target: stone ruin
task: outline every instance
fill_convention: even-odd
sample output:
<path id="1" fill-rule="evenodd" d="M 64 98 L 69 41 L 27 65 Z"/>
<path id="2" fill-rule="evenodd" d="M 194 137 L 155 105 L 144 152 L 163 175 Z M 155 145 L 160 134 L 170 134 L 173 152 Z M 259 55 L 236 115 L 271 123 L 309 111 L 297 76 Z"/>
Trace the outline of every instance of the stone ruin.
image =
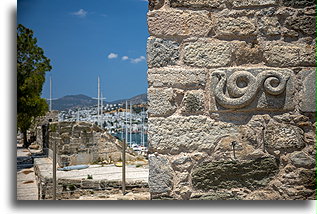
<path id="1" fill-rule="evenodd" d="M 57 161 L 60 167 L 75 165 L 87 164 L 102 163 L 107 164 L 122 161 L 122 142 L 94 124 L 86 122 L 54 122 L 49 124 L 49 157 L 52 157 L 52 153 L 53 143 L 56 143 L 57 149 Z M 127 161 L 135 161 L 144 157 L 139 157 L 134 153 L 132 149 L 127 149 L 126 158 Z"/>
<path id="2" fill-rule="evenodd" d="M 316 101 L 315 83 L 316 78 L 315 37 L 316 20 L 315 1 L 310 0 L 149 0 L 149 11 L 147 15 L 148 29 L 150 34 L 147 43 L 149 118 L 149 163 L 150 167 L 149 184 L 152 199 L 203 200 L 296 200 L 315 199 L 316 182 L 316 130 Z"/>
<path id="3" fill-rule="evenodd" d="M 58 122 L 58 111 L 47 112 L 46 116 L 39 118 L 34 125 L 30 138 L 34 138 L 31 147 L 37 149 L 39 154 L 40 153 L 46 154 L 51 160 L 53 156 L 53 143 L 56 143 L 56 148 L 57 162 L 59 167 L 63 167 L 72 165 L 91 164 L 99 163 L 108 164 L 122 161 L 122 142 L 94 124 L 87 122 Z M 137 155 L 133 150 L 128 148 L 126 151 L 126 160 L 129 161 L 143 160 L 145 158 Z"/>

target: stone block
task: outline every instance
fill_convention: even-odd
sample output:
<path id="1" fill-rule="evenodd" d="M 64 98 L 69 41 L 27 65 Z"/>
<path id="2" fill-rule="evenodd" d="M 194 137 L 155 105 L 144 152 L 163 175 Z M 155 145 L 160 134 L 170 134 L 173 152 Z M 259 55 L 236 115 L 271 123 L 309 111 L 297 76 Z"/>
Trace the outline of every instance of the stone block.
<path id="1" fill-rule="evenodd" d="M 147 45 L 147 59 L 148 67 L 163 67 L 169 65 L 174 65 L 176 64 L 178 59 L 179 59 L 179 45 L 178 43 L 174 41 L 157 38 L 150 37 L 148 40 Z"/>
<path id="2" fill-rule="evenodd" d="M 257 45 L 256 45 L 253 47 L 250 46 L 252 45 L 245 43 L 247 42 L 243 42 L 241 43 L 237 43 L 237 45 L 235 45 L 235 52 L 234 50 L 235 56 L 235 61 L 234 61 L 236 65 L 251 64 L 258 64 L 262 62 L 263 62 L 263 52 L 261 48 Z"/>
<path id="3" fill-rule="evenodd" d="M 315 0 L 282 0 L 282 4 L 285 6 L 290 7 L 295 7 L 295 8 L 299 7 L 303 7 L 314 6 L 315 4 Z"/>
<path id="4" fill-rule="evenodd" d="M 191 8 L 208 9 L 219 8 L 224 2 L 223 0 L 170 0 L 170 6 L 173 7 L 182 7 Z"/>
<path id="5" fill-rule="evenodd" d="M 264 136 L 265 142 L 264 140 L 265 149 L 272 154 L 277 154 L 277 155 L 281 153 L 288 152 L 297 151 L 302 149 L 305 147 L 305 143 L 303 139 L 303 130 L 297 127 L 292 125 L 279 123 L 271 121 L 267 126 L 265 132 L 264 131 Z"/>
<path id="6" fill-rule="evenodd" d="M 152 88 L 151 88 L 149 88 L 148 91 L 148 95 L 149 113 L 153 116 L 159 116 L 170 115 L 174 113 L 177 107 L 176 108 L 175 101 L 176 96 L 174 93 L 173 89 Z"/>
<path id="7" fill-rule="evenodd" d="M 148 73 L 148 77 L 149 87 L 153 86 L 154 87 L 169 87 L 185 89 L 192 89 L 201 88 L 205 87 L 206 83 L 206 71 L 203 69 L 199 69 L 176 67 L 165 67 L 167 68 L 155 69 L 149 69 Z"/>
<path id="8" fill-rule="evenodd" d="M 294 109 L 294 76 L 291 70 L 287 69 L 259 68 L 244 68 L 240 67 L 238 68 L 217 69 L 211 70 L 211 90 L 210 111 L 214 111 L 235 110 L 235 111 L 266 110 L 272 111 L 289 110 Z"/>
<path id="9" fill-rule="evenodd" d="M 279 42 L 268 42 L 263 45 L 264 53 L 265 64 L 269 66 L 280 67 L 286 67 L 307 66 L 315 66 L 315 47 L 310 45 L 300 43 L 294 44 Z"/>
<path id="10" fill-rule="evenodd" d="M 304 152 L 300 151 L 301 152 L 295 152 L 290 155 L 290 159 L 292 164 L 297 167 L 311 168 L 315 167 L 316 163 L 315 159 L 311 157 L 310 157 L 306 154 Z"/>
<path id="11" fill-rule="evenodd" d="M 213 189 L 220 189 L 218 188 L 228 189 L 241 187 L 253 189 L 253 190 L 259 188 L 266 186 L 274 175 L 278 172 L 279 168 L 279 164 L 277 159 L 269 157 L 265 157 L 254 160 L 240 161 L 239 162 L 233 161 L 208 162 L 204 162 L 198 165 L 193 169 L 192 176 L 192 180 L 193 186 L 197 189 L 201 190 L 206 191 Z"/>
<path id="12" fill-rule="evenodd" d="M 205 100 L 204 91 L 202 90 L 197 90 L 193 91 L 189 91 L 185 93 L 182 103 L 183 107 L 183 112 L 186 114 L 191 114 L 200 113 L 204 111 L 204 106 Z"/>
<path id="13" fill-rule="evenodd" d="M 254 36 L 256 33 L 256 29 L 254 20 L 251 19 L 246 17 L 226 17 L 220 16 L 222 17 L 217 17 L 215 27 L 215 32 L 217 37 L 237 37 Z"/>
<path id="14" fill-rule="evenodd" d="M 316 112 L 316 71 L 314 70 L 310 70 L 312 71 L 305 71 L 301 73 L 300 73 L 303 83 L 303 88 L 300 95 L 300 101 L 301 99 L 300 106 L 300 110 L 303 112 Z"/>
<path id="15" fill-rule="evenodd" d="M 164 10 L 160 10 L 158 11 L 152 11 L 148 12 L 148 27 L 150 35 L 159 37 L 164 38 L 177 37 L 200 36 L 207 36 L 212 27 L 212 22 L 207 11 L 193 11 L 171 10 L 166 11 Z"/>
<path id="16" fill-rule="evenodd" d="M 233 45 L 231 42 L 216 40 L 200 40 L 193 42 L 189 42 L 184 44 L 183 53 L 183 60 L 186 65 L 192 66 L 212 68 L 213 67 L 229 66 L 232 63 Z"/>
<path id="17" fill-rule="evenodd" d="M 149 155 L 149 168 L 151 169 L 149 172 L 149 188 L 151 193 L 163 193 L 171 191 L 172 189 L 173 172 L 170 166 L 168 159 L 167 159 L 163 156 L 158 156 L 151 154 L 153 155 Z"/>
<path id="18" fill-rule="evenodd" d="M 193 165 L 193 163 L 190 157 L 188 156 L 183 156 L 176 158 L 172 163 L 172 167 L 177 171 L 182 171 L 182 172 L 187 170 L 188 171 L 190 170 Z"/>
<path id="19" fill-rule="evenodd" d="M 285 21 L 285 25 L 290 28 L 296 31 L 300 31 L 305 34 L 310 35 L 315 35 L 316 27 L 315 29 L 316 24 L 316 20 L 315 16 L 290 16 L 292 17 L 288 17 Z"/>
<path id="20" fill-rule="evenodd" d="M 164 0 L 148 0 L 148 6 L 149 10 L 152 10 L 161 8 L 164 4 Z"/>
<path id="21" fill-rule="evenodd" d="M 215 148 L 215 146 L 220 137 L 227 135 L 234 135 L 238 134 L 238 130 L 235 125 L 228 123 L 222 123 L 216 122 L 208 117 L 204 116 L 173 116 L 166 118 L 149 118 L 149 126 L 151 127 L 149 130 L 149 140 L 154 151 L 161 153 L 168 154 L 178 154 L 182 152 L 206 152 L 210 151 Z"/>
<path id="22" fill-rule="evenodd" d="M 234 8 L 252 7 L 267 6 L 275 5 L 277 4 L 277 0 L 231 0 L 231 2 Z"/>
<path id="23" fill-rule="evenodd" d="M 258 23 L 258 28 L 262 35 L 267 36 L 273 36 L 280 35 L 281 33 L 281 27 L 277 17 L 271 17 L 265 16 L 261 18 Z"/>

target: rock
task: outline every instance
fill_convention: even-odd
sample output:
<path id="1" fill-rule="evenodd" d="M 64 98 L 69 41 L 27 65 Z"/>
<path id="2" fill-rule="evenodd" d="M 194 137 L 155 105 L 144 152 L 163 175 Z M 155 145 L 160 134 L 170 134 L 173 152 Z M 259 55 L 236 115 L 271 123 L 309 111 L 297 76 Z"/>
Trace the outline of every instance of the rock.
<path id="1" fill-rule="evenodd" d="M 229 192 L 225 190 L 219 190 L 219 191 L 204 193 L 196 193 L 192 194 L 190 200 L 240 200 L 242 199 L 236 196 L 231 192 Z"/>
<path id="2" fill-rule="evenodd" d="M 232 17 L 225 17 L 221 16 L 216 19 L 215 30 L 216 36 L 221 38 L 222 37 L 226 37 L 228 36 L 233 37 L 237 37 L 254 36 L 256 32 L 256 28 L 254 24 L 254 20 L 252 20 L 246 17 L 240 17 L 236 18 Z"/>
<path id="3" fill-rule="evenodd" d="M 187 186 L 184 186 L 180 188 L 180 195 L 182 198 L 182 200 L 189 200 L 190 197 L 192 193 L 191 188 Z"/>
<path id="4" fill-rule="evenodd" d="M 148 0 L 148 6 L 149 10 L 157 9 L 161 8 L 164 4 L 164 0 Z"/>
<path id="5" fill-rule="evenodd" d="M 234 162 L 236 161 L 204 162 L 198 165 L 193 169 L 192 176 L 192 180 L 193 186 L 197 189 L 207 191 L 207 190 L 223 188 L 224 189 L 229 189 L 233 188 L 242 187 L 253 189 L 266 186 L 270 180 L 278 171 L 278 163 L 277 159 L 266 157 L 254 160 Z"/>
<path id="6" fill-rule="evenodd" d="M 290 155 L 290 159 L 293 165 L 297 167 L 311 168 L 315 167 L 316 163 L 315 159 L 314 159 L 310 157 L 306 154 L 305 153 L 300 151 L 301 152 L 295 152 Z"/>
<path id="7" fill-rule="evenodd" d="M 192 11 L 184 10 L 186 11 L 175 10 L 171 10 L 167 11 L 163 10 L 153 11 L 148 12 L 148 28 L 150 35 L 159 37 L 164 38 L 176 37 L 201 36 L 207 36 L 212 27 L 212 22 L 209 17 L 207 11 Z"/>
<path id="8" fill-rule="evenodd" d="M 271 190 L 272 191 L 268 190 L 258 190 L 253 192 L 245 198 L 247 199 L 245 200 L 281 200 L 283 199 L 278 193 Z"/>
<path id="9" fill-rule="evenodd" d="M 315 1 L 313 0 L 282 0 L 282 4 L 285 6 L 292 7 L 302 7 L 313 6 L 315 5 Z"/>
<path id="10" fill-rule="evenodd" d="M 225 2 L 222 0 L 170 0 L 170 6 L 173 7 L 181 7 L 194 8 L 205 9 L 214 8 L 218 8 Z"/>
<path id="11" fill-rule="evenodd" d="M 277 4 L 277 0 L 231 0 L 231 2 L 234 8 L 250 7 L 254 7 L 265 6 L 275 5 Z"/>
<path id="12" fill-rule="evenodd" d="M 296 31 L 300 31 L 308 35 L 314 35 L 315 33 L 315 29 L 316 21 L 315 16 L 291 16 L 293 17 L 288 17 L 285 22 L 285 25 L 292 29 Z"/>
<path id="13" fill-rule="evenodd" d="M 315 51 L 315 47 L 313 46 L 308 45 L 300 43 L 296 44 L 292 44 L 280 42 L 267 42 L 266 44 L 265 42 L 263 49 L 264 49 L 264 53 L 263 55 L 266 62 L 266 65 L 270 66 L 279 67 L 284 67 L 305 66 L 315 66 L 315 60 L 314 55 Z"/>
<path id="14" fill-rule="evenodd" d="M 216 40 L 200 40 L 198 41 L 185 43 L 183 51 L 184 55 L 183 60 L 186 65 L 192 66 L 212 68 L 213 67 L 227 66 L 231 64 L 232 60 L 233 48 L 232 43 L 224 41 Z"/>
<path id="15" fill-rule="evenodd" d="M 173 116 L 166 118 L 149 118 L 149 125 L 152 129 L 149 129 L 149 139 L 153 148 L 160 153 L 171 154 L 178 154 L 184 151 L 189 152 L 207 152 L 214 148 L 217 140 L 220 136 L 238 133 L 238 131 L 234 125 L 225 123 L 215 124 L 213 120 L 205 116 L 190 116 L 186 117 L 180 116 Z"/>
<path id="16" fill-rule="evenodd" d="M 300 75 L 303 80 L 303 89 L 301 93 L 301 95 L 300 110 L 303 112 L 316 112 L 316 86 L 315 88 L 316 80 L 316 74 L 315 70 L 313 70 L 309 71 L 300 73 Z"/>
<path id="17" fill-rule="evenodd" d="M 149 184 L 150 192 L 153 193 L 163 193 L 171 191 L 172 187 L 172 183 L 173 177 L 172 170 L 168 161 L 165 157 L 161 156 L 149 155 L 149 168 L 151 169 L 149 172 Z"/>
<path id="18" fill-rule="evenodd" d="M 193 163 L 190 157 L 188 156 L 182 156 L 176 159 L 172 162 L 172 167 L 177 171 L 189 171 L 193 165 Z"/>
<path id="19" fill-rule="evenodd" d="M 240 43 L 239 42 L 235 48 L 235 62 L 237 65 L 250 64 L 258 64 L 262 62 L 263 60 L 263 52 L 261 48 L 257 45 L 256 45 L 253 47 L 244 42 Z"/>
<path id="20" fill-rule="evenodd" d="M 261 18 L 259 22 L 259 31 L 260 31 L 262 35 L 269 36 L 273 36 L 280 35 L 281 33 L 281 27 L 277 17 L 269 17 L 265 16 Z"/>
<path id="21" fill-rule="evenodd" d="M 305 144 L 303 140 L 303 135 L 302 137 L 303 132 L 300 128 L 287 124 L 278 123 L 274 122 L 270 122 L 267 126 L 264 135 L 265 142 L 265 146 L 266 150 L 272 153 L 274 151 L 279 150 L 283 152 L 290 152 L 298 150 L 300 150 L 305 147 Z"/>
<path id="22" fill-rule="evenodd" d="M 176 64 L 178 59 L 179 59 L 179 44 L 176 42 L 168 40 L 157 38 L 150 37 L 148 40 L 147 45 L 147 62 L 149 67 L 163 67 L 169 65 L 174 65 Z"/>
<path id="23" fill-rule="evenodd" d="M 205 100 L 204 95 L 204 91 L 200 90 L 195 90 L 197 91 L 190 91 L 186 93 L 183 99 L 182 104 L 184 106 L 183 111 L 184 113 L 191 114 L 199 113 L 203 111 L 204 111 L 204 106 Z"/>
<path id="24" fill-rule="evenodd" d="M 176 109 L 175 103 L 175 99 L 176 95 L 172 89 L 153 88 L 149 88 L 148 90 L 148 94 L 149 112 L 151 114 L 154 116 L 170 115 L 174 113 Z"/>
<path id="25" fill-rule="evenodd" d="M 168 68 L 156 69 L 149 69 L 148 74 L 148 76 L 149 86 L 158 87 L 171 87 L 191 89 L 200 88 L 204 87 L 206 84 L 206 71 L 203 69 L 192 69 L 177 67 L 166 67 Z"/>

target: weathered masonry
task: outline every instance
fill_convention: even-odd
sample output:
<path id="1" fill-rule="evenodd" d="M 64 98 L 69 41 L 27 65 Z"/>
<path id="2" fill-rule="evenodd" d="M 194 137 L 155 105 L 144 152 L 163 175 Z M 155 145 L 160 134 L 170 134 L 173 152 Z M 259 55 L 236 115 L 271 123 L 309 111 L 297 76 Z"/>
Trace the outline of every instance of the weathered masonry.
<path id="1" fill-rule="evenodd" d="M 315 73 L 315 32 L 316 22 L 315 1 L 310 0 L 150 0 L 147 18 L 150 36 L 147 42 L 149 117 L 150 168 L 149 185 L 152 199 L 231 200 L 257 199 L 262 200 L 285 199 L 315 199 L 316 154 L 315 143 L 316 138 Z"/>

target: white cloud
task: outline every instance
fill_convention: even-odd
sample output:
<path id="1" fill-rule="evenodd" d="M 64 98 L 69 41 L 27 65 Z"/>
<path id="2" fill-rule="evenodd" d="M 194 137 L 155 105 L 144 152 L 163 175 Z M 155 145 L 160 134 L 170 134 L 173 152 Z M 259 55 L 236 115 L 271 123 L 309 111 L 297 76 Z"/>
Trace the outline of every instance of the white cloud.
<path id="1" fill-rule="evenodd" d="M 138 63 L 146 59 L 145 58 L 144 56 L 140 56 L 140 57 L 132 59 L 131 60 L 132 63 Z"/>
<path id="2" fill-rule="evenodd" d="M 85 17 L 87 15 L 87 11 L 83 10 L 85 9 L 81 9 L 76 12 L 74 12 L 71 14 L 79 17 Z"/>
<path id="3" fill-rule="evenodd" d="M 108 59 L 114 59 L 118 57 L 118 54 L 112 53 L 111 53 L 108 55 Z"/>
<path id="4" fill-rule="evenodd" d="M 129 57 L 128 56 L 124 56 L 123 55 L 122 60 L 124 60 L 124 61 L 129 59 Z"/>

